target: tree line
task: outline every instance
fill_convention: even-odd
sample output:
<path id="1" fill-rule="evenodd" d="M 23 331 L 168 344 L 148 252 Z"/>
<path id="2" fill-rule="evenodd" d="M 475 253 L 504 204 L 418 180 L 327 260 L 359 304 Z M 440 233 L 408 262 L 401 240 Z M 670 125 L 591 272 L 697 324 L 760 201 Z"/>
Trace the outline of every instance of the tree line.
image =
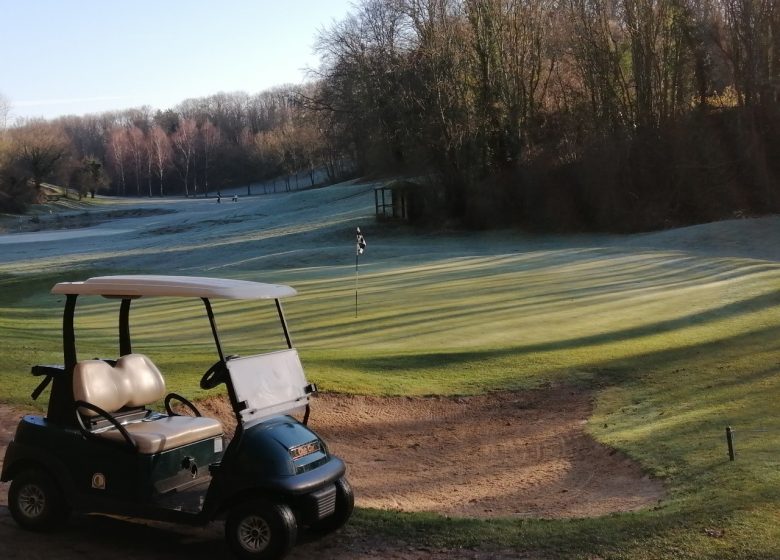
<path id="1" fill-rule="evenodd" d="M 362 0 L 352 15 L 320 34 L 318 46 L 324 62 L 318 97 L 309 102 L 329 114 L 326 132 L 335 141 L 355 146 L 355 156 L 363 168 L 431 173 L 426 211 L 478 227 L 512 223 L 547 229 L 592 229 L 641 230 L 780 209 L 780 147 L 778 109 L 780 86 L 780 5 L 774 0 Z"/>
<path id="2" fill-rule="evenodd" d="M 308 173 L 313 184 L 315 171 L 325 169 L 330 180 L 335 181 L 349 172 L 349 160 L 329 148 L 318 130 L 320 115 L 307 110 L 299 101 L 307 86 L 294 91 L 288 87 L 280 87 L 254 95 L 243 93 L 221 93 L 204 98 L 186 100 L 171 110 L 161 111 L 145 107 L 95 115 L 67 116 L 51 120 L 27 119 L 5 129 L 0 138 L 0 208 L 10 211 L 23 211 L 27 204 L 43 197 L 41 183 L 50 181 L 69 188 L 80 196 L 101 192 L 119 196 L 147 197 L 177 195 L 197 197 L 224 188 L 273 177 Z"/>
<path id="3" fill-rule="evenodd" d="M 325 168 L 332 181 L 352 173 L 404 174 L 422 184 L 416 199 L 425 220 L 483 227 L 514 224 L 544 229 L 642 230 L 780 210 L 780 12 L 774 0 L 360 0 L 346 18 L 319 32 L 316 45 L 322 64 L 312 81 L 301 88 L 282 87 L 254 95 L 235 93 L 188 100 L 165 112 L 143 108 L 114 113 L 21 123 L 6 130 L 0 142 L 0 206 L 7 208 L 27 196 L 33 198 L 42 180 L 53 176 L 83 193 L 98 190 L 125 196 L 200 195 L 212 190 L 274 176 Z"/>

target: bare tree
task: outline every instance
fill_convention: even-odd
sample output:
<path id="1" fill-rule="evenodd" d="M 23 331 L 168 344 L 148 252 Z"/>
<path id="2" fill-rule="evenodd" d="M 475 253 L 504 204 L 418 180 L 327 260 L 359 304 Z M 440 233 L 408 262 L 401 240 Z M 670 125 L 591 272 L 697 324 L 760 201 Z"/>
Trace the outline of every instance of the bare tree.
<path id="1" fill-rule="evenodd" d="M 471 30 L 474 73 L 476 87 L 475 98 L 478 102 L 477 117 L 481 125 L 481 148 L 484 164 L 505 166 L 519 161 L 522 135 L 526 143 L 530 141 L 525 129 L 527 122 L 535 116 L 556 62 L 556 57 L 549 47 L 556 2 L 546 0 L 466 0 L 466 10 Z"/>
<path id="2" fill-rule="evenodd" d="M 774 90 L 780 80 L 780 8 L 775 0 L 722 0 L 728 37 L 727 42 L 722 43 L 723 48 L 729 58 L 734 75 L 734 81 L 741 103 L 748 105 L 755 105 L 762 101 L 774 100 Z"/>
<path id="3" fill-rule="evenodd" d="M 179 156 L 179 169 L 183 180 L 184 186 L 185 196 L 189 197 L 189 177 L 196 146 L 197 138 L 197 125 L 195 120 L 190 118 L 184 118 L 180 120 L 177 130 L 172 136 L 172 143 Z"/>
<path id="4" fill-rule="evenodd" d="M 6 129 L 7 125 L 8 118 L 10 114 L 11 108 L 10 102 L 6 96 L 0 93 L 0 134 Z"/>
<path id="5" fill-rule="evenodd" d="M 28 205 L 32 203 L 37 196 L 37 192 L 29 187 L 29 176 L 22 167 L 17 165 L 16 155 L 12 151 L 10 144 L 0 135 L 0 209 L 6 212 L 23 213 Z"/>
<path id="6" fill-rule="evenodd" d="M 160 125 L 154 125 L 151 129 L 149 135 L 149 147 L 148 152 L 150 155 L 150 161 L 153 161 L 153 165 L 160 185 L 160 196 L 164 196 L 164 176 L 172 160 L 172 151 L 170 139 Z M 150 185 L 150 196 L 152 196 L 151 191 Z"/>
<path id="7" fill-rule="evenodd" d="M 94 199 L 94 194 L 107 185 L 109 181 L 101 161 L 93 156 L 87 156 L 78 161 L 74 161 L 68 174 L 69 185 L 77 191 L 79 199 L 91 194 Z"/>
<path id="8" fill-rule="evenodd" d="M 11 135 L 12 147 L 17 163 L 27 176 L 31 178 L 39 195 L 42 182 L 55 174 L 68 158 L 70 150 L 70 145 L 66 136 L 60 127 L 42 120 L 34 120 L 12 130 Z"/>
<path id="9" fill-rule="evenodd" d="M 96 158 L 101 161 L 105 161 L 109 158 L 107 137 L 109 136 L 111 129 L 115 124 L 109 119 L 97 115 L 75 116 L 71 115 L 58 118 L 54 122 L 60 126 L 67 135 L 74 151 L 74 156 L 79 160 L 86 158 Z"/>
<path id="10" fill-rule="evenodd" d="M 143 163 L 146 159 L 146 144 L 143 131 L 137 126 L 133 125 L 126 132 L 128 142 L 128 146 L 133 167 L 136 186 L 136 195 L 140 197 L 140 186 L 142 179 L 142 175 Z"/>
<path id="11" fill-rule="evenodd" d="M 686 36 L 690 13 L 679 0 L 622 0 L 627 36 L 630 46 L 633 87 L 635 94 L 635 119 L 638 126 L 655 127 L 680 111 L 682 105 L 688 102 L 687 96 L 691 82 L 688 76 L 690 59 L 687 50 L 689 43 Z"/>
<path id="12" fill-rule="evenodd" d="M 110 151 L 115 169 L 119 172 L 120 186 L 119 191 L 121 195 L 126 195 L 126 178 L 125 167 L 129 151 L 128 140 L 125 128 L 118 127 L 111 130 L 109 137 L 110 147 Z"/>
<path id="13" fill-rule="evenodd" d="M 624 32 L 614 19 L 610 4 L 605 0 L 568 0 L 567 7 L 570 18 L 572 40 L 571 47 L 574 67 L 589 105 L 589 109 L 584 116 L 597 128 L 612 128 L 629 127 L 633 125 L 634 106 L 624 62 L 627 48 L 625 42 Z M 569 94 L 574 97 L 578 97 L 576 91 Z"/>
<path id="14" fill-rule="evenodd" d="M 209 165 L 214 155 L 214 152 L 221 140 L 221 135 L 220 130 L 209 120 L 205 120 L 199 129 L 200 137 L 200 144 L 202 151 L 204 174 L 204 192 L 208 196 L 209 188 Z"/>

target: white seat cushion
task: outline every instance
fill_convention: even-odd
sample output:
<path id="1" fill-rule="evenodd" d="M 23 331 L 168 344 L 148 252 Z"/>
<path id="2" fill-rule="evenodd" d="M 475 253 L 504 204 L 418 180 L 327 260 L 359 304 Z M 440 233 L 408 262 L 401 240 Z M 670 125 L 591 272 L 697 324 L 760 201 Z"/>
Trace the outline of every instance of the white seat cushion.
<path id="1" fill-rule="evenodd" d="M 114 367 L 102 360 L 88 360 L 80 362 L 75 366 L 73 379 L 74 399 L 96 405 L 111 414 L 125 407 L 138 407 L 150 404 L 162 398 L 165 393 L 165 384 L 161 373 L 148 357 L 140 354 L 129 354 L 120 358 Z M 211 418 L 180 416 L 165 417 L 157 415 L 142 421 L 129 422 L 123 425 L 136 444 L 140 453 L 153 454 L 222 435 L 223 430 L 219 421 Z M 121 442 L 125 439 L 118 429 L 112 428 L 93 432 L 96 436 Z M 82 407 L 78 411 L 86 416 L 96 416 L 96 412 Z"/>
<path id="2" fill-rule="evenodd" d="M 88 360 L 79 362 L 74 369 L 73 378 L 73 387 L 74 399 L 91 403 L 109 412 L 114 412 L 126 406 L 137 407 L 152 403 L 162 398 L 165 394 L 165 382 L 159 370 L 146 356 L 139 354 L 129 354 L 118 359 L 114 367 L 101 360 Z M 80 413 L 87 416 L 95 416 L 95 412 L 81 407 Z"/>
<path id="3" fill-rule="evenodd" d="M 146 454 L 158 453 L 206 439 L 222 435 L 223 431 L 220 422 L 212 418 L 180 416 L 158 418 L 153 420 L 130 423 L 123 426 L 137 444 L 139 453 Z M 120 442 L 124 441 L 122 434 L 115 428 L 97 433 L 101 437 Z"/>

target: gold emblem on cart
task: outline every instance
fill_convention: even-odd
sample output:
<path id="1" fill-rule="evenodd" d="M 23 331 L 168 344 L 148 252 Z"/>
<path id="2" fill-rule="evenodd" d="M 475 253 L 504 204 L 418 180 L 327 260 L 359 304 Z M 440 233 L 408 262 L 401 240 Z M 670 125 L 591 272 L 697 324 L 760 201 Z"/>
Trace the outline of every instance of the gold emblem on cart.
<path id="1" fill-rule="evenodd" d="M 94 473 L 92 476 L 92 488 L 94 489 L 105 490 L 106 484 L 106 476 L 102 473 Z"/>

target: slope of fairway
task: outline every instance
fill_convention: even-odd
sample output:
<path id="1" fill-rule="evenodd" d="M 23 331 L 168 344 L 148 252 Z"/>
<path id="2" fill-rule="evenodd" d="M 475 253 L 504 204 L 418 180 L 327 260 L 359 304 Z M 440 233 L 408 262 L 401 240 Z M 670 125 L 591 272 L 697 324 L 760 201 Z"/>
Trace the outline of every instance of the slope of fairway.
<path id="1" fill-rule="evenodd" d="M 780 558 L 780 422 L 776 404 L 780 396 L 780 217 L 738 220 L 635 236 L 590 235 L 534 236 L 512 231 L 477 233 L 421 231 L 373 222 L 373 184 L 350 183 L 311 191 L 241 199 L 238 203 L 203 200 L 141 201 L 128 206 L 174 212 L 109 222 L 88 230 L 83 238 L 4 240 L 0 254 L 0 385 L 6 402 L 30 407 L 31 363 L 59 363 L 60 300 L 47 292 L 53 282 L 112 272 L 213 275 L 293 284 L 301 294 L 285 303 L 293 335 L 311 378 L 324 390 L 377 396 L 464 395 L 564 384 L 594 392 L 596 409 L 587 426 L 589 434 L 640 461 L 647 472 L 664 480 L 669 496 L 656 510 L 595 519 L 549 522 L 451 520 L 433 515 L 364 511 L 354 520 L 354 530 L 413 536 L 416 542 L 450 546 L 509 547 L 556 557 L 662 558 Z M 153 355 L 169 376 L 171 389 L 196 397 L 195 380 L 214 359 L 208 344 L 210 332 L 198 305 L 181 307 L 169 301 L 136 303 L 138 347 Z M 85 356 L 110 354 L 116 322 L 111 302 L 85 300 L 79 308 Z M 228 303 L 217 308 L 229 353 L 248 351 L 259 334 L 265 345 L 279 347 L 280 333 L 270 327 L 250 332 L 245 321 L 228 326 L 246 307 Z M 360 225 L 369 243 L 361 259 L 356 318 L 354 228 Z M 738 461 L 729 463 L 722 434 L 727 424 L 737 429 Z"/>

